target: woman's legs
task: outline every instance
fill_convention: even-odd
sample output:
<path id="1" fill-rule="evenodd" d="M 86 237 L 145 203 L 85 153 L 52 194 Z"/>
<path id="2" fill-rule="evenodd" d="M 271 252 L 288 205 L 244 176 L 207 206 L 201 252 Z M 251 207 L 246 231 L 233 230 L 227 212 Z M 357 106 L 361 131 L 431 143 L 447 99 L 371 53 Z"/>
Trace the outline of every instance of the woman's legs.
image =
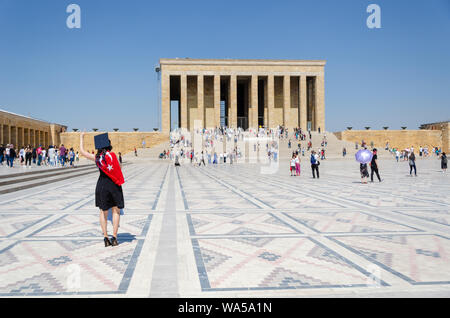
<path id="1" fill-rule="evenodd" d="M 104 211 L 102 210 L 100 210 L 100 223 L 104 237 L 108 237 L 107 230 L 107 220 L 108 210 Z"/>
<path id="2" fill-rule="evenodd" d="M 120 220 L 120 210 L 118 207 L 114 207 L 112 208 L 113 218 L 113 235 L 116 239 L 117 238 L 117 234 L 119 226 Z"/>

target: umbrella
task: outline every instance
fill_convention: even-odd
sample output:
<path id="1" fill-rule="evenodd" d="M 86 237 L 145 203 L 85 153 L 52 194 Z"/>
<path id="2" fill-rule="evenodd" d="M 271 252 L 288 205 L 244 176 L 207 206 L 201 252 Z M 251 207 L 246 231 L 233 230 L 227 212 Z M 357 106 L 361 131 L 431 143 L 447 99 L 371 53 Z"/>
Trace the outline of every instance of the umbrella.
<path id="1" fill-rule="evenodd" d="M 364 163 L 368 163 L 371 162 L 373 156 L 372 152 L 366 149 L 360 149 L 355 155 L 356 161 L 357 161 L 364 164 Z"/>

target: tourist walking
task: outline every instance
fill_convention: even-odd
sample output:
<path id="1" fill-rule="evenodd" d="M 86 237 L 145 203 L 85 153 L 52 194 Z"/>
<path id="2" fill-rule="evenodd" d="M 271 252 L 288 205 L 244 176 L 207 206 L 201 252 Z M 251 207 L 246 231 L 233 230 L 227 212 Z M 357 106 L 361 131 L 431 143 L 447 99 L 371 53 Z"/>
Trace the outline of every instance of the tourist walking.
<path id="1" fill-rule="evenodd" d="M 376 174 L 379 181 L 380 183 L 381 181 L 381 180 L 378 169 L 377 154 L 377 148 L 373 149 L 373 154 L 372 159 L 370 163 L 371 171 L 371 182 L 373 182 L 373 179 L 374 173 Z"/>
<path id="2" fill-rule="evenodd" d="M 10 166 L 10 144 L 7 144 L 7 145 L 5 149 L 5 158 L 7 166 Z"/>
<path id="3" fill-rule="evenodd" d="M 73 166 L 73 163 L 75 159 L 75 153 L 73 148 L 70 148 L 69 154 L 70 166 Z"/>
<path id="4" fill-rule="evenodd" d="M 5 154 L 5 147 L 2 143 L 0 146 L 0 165 L 3 165 L 3 161 Z"/>
<path id="5" fill-rule="evenodd" d="M 300 176 L 300 159 L 298 155 L 298 151 L 295 155 L 295 167 L 296 175 L 299 176 Z"/>
<path id="6" fill-rule="evenodd" d="M 409 156 L 410 175 L 412 176 L 412 170 L 414 169 L 415 176 L 417 177 L 416 162 L 415 164 L 416 159 L 414 153 L 415 152 L 411 152 L 411 154 Z"/>
<path id="7" fill-rule="evenodd" d="M 31 145 L 28 145 L 25 150 L 25 166 L 29 168 L 31 168 L 32 153 L 32 149 Z"/>
<path id="8" fill-rule="evenodd" d="M 104 134 L 95 136 L 95 147 L 97 150 L 97 154 L 93 155 L 84 150 L 84 146 L 83 142 L 84 132 L 80 134 L 80 153 L 89 160 L 94 161 L 99 169 L 100 173 L 95 192 L 95 199 L 96 205 L 100 210 L 100 223 L 103 233 L 105 247 L 118 245 L 117 235 L 119 226 L 121 210 L 124 208 L 124 200 L 122 188 L 124 180 L 120 165 L 114 152 L 111 151 L 112 147 L 107 134 Z M 107 231 L 107 225 L 108 213 L 111 208 L 112 213 L 113 229 L 113 238 L 109 239 Z"/>
<path id="9" fill-rule="evenodd" d="M 9 164 L 10 168 L 13 168 L 14 161 L 16 157 L 16 152 L 13 145 L 11 143 L 10 147 L 9 152 L 8 158 L 9 156 Z"/>
<path id="10" fill-rule="evenodd" d="M 22 167 L 25 167 L 24 162 L 25 164 L 25 148 L 23 147 L 22 146 L 19 152 L 20 162 L 20 163 Z"/>
<path id="11" fill-rule="evenodd" d="M 316 178 L 315 173 L 317 174 L 317 178 L 319 178 L 319 167 L 320 163 L 318 159 L 318 155 L 316 155 L 315 151 L 312 151 L 311 154 L 310 160 L 311 164 L 312 174 L 313 174 L 313 178 Z"/>
<path id="12" fill-rule="evenodd" d="M 361 181 L 364 185 L 365 184 L 367 183 L 367 178 L 369 177 L 368 166 L 367 168 L 367 163 L 360 163 L 360 167 Z"/>
<path id="13" fill-rule="evenodd" d="M 293 153 L 292 156 L 290 163 L 290 176 L 295 176 L 295 170 L 296 166 L 295 157 L 295 153 Z"/>
<path id="14" fill-rule="evenodd" d="M 204 167 L 205 166 L 206 166 L 204 158 L 204 153 L 202 150 L 201 152 L 199 164 L 200 167 L 203 162 Z"/>
<path id="15" fill-rule="evenodd" d="M 446 172 L 447 168 L 447 164 L 448 160 L 445 152 L 442 152 L 440 159 L 441 159 L 441 168 L 443 172 Z"/>

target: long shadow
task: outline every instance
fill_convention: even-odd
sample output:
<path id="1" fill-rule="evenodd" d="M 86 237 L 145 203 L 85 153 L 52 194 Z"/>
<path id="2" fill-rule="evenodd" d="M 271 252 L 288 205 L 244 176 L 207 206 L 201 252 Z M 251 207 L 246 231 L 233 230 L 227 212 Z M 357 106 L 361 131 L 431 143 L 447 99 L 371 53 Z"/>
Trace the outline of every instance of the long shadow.
<path id="1" fill-rule="evenodd" d="M 122 242 L 131 242 L 135 240 L 136 240 L 136 235 L 129 233 L 118 233 L 117 240 L 118 238 L 119 243 Z"/>

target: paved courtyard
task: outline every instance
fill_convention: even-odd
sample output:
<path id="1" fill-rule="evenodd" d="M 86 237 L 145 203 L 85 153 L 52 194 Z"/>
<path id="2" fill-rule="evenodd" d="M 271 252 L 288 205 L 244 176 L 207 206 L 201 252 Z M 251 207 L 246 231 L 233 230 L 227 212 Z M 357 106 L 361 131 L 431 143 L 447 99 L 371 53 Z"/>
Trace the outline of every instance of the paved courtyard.
<path id="1" fill-rule="evenodd" d="M 308 165 L 303 163 L 301 177 L 290 177 L 287 163 L 282 163 L 276 174 L 262 174 L 258 166 L 249 164 L 196 167 L 185 165 L 177 168 L 165 161 L 134 161 L 124 167 L 125 214 L 121 220 L 118 247 L 104 247 L 97 212 L 94 206 L 94 191 L 98 173 L 1 195 L 0 250 L 0 296 L 61 296 L 176 297 L 290 297 L 323 296 L 329 297 L 436 296 L 450 297 L 450 175 L 440 172 L 438 159 L 418 160 L 418 177 L 410 177 L 408 163 L 380 160 L 381 183 L 360 184 L 358 164 L 349 158 L 345 160 L 326 160 L 321 163 L 320 179 L 313 179 Z"/>

